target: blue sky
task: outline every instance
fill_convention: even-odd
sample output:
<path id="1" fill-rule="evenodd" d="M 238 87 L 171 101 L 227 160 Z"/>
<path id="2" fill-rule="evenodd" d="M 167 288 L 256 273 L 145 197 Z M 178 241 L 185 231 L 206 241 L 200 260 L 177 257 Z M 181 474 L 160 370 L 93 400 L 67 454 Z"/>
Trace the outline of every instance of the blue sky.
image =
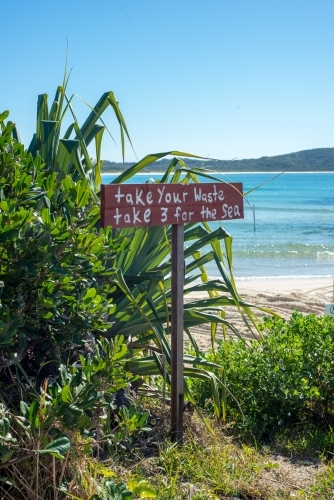
<path id="1" fill-rule="evenodd" d="M 34 129 L 37 95 L 45 92 L 53 97 L 57 85 L 62 82 L 67 38 L 69 66 L 73 68 L 68 91 L 80 95 L 91 104 L 95 104 L 104 91 L 113 90 L 126 120 L 137 156 L 174 149 L 222 159 L 253 158 L 334 145 L 334 4 L 333 0 L 172 0 L 45 0 L 18 0 L 12 3 L 0 0 L 1 24 L 1 49 L 0 110 L 9 109 L 25 143 L 29 142 Z M 121 149 L 106 139 L 103 152 L 105 159 L 121 161 Z M 118 144 L 118 128 L 111 111 L 105 116 Z M 77 99 L 74 105 L 80 121 L 85 118 L 88 109 Z M 125 160 L 134 161 L 134 154 L 128 146 Z"/>

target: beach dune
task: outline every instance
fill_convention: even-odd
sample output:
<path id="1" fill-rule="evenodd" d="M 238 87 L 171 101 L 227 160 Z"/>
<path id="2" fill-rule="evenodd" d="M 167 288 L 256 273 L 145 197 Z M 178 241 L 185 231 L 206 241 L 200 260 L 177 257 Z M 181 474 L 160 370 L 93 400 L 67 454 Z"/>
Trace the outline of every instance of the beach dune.
<path id="1" fill-rule="evenodd" d="M 309 277 L 294 278 L 273 278 L 241 280 L 236 280 L 236 284 L 238 292 L 242 299 L 249 303 L 268 308 L 282 316 L 287 320 L 295 309 L 304 314 L 314 314 L 320 316 L 324 315 L 324 310 L 325 304 L 331 303 L 333 299 L 333 278 L 329 277 Z M 226 310 L 226 319 L 234 324 L 241 334 L 249 338 L 255 337 L 246 327 L 239 313 L 235 307 L 228 307 Z M 192 329 L 192 333 L 198 343 L 200 349 L 205 351 L 209 349 L 211 345 L 210 329 L 206 326 L 201 326 Z M 195 300 L 196 294 L 187 295 L 187 300 Z M 256 314 L 260 317 L 264 317 L 264 313 L 260 312 L 255 309 Z M 217 333 L 217 340 L 222 339 L 222 332 Z M 233 337 L 233 332 L 229 330 L 228 335 Z"/>

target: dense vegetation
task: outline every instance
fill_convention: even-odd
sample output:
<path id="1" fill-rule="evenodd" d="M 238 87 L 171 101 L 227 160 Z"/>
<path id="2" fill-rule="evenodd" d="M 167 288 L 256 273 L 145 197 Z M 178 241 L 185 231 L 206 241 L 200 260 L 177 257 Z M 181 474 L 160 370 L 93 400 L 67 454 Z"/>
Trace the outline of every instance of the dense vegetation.
<path id="1" fill-rule="evenodd" d="M 112 440 L 123 441 L 122 418 L 113 414 L 115 394 L 135 379 L 121 363 L 128 353 L 123 336 L 109 341 L 100 336 L 110 327 L 108 316 L 114 307 L 109 293 L 112 287 L 108 280 L 119 243 L 109 230 L 95 229 L 96 216 L 99 212 L 87 179 L 73 180 L 68 176 L 60 183 L 55 172 L 42 161 L 40 155 L 32 156 L 15 138 L 14 124 L 4 122 L 8 113 L 0 115 L 0 254 L 1 305 L 0 312 L 1 381 L 0 429 L 2 473 L 6 480 L 0 493 L 13 495 L 17 498 L 59 498 L 59 489 L 64 488 L 63 479 L 69 472 L 66 463 L 77 454 L 88 457 L 92 454 L 100 435 L 110 435 L 105 444 L 110 447 Z M 146 417 L 135 411 L 133 430 L 144 427 Z M 73 469 L 77 489 L 82 482 Z M 81 449 L 72 450 L 82 441 Z M 115 426 L 119 429 L 114 433 L 110 431 Z M 125 421 L 131 417 L 124 415 Z"/>
<path id="2" fill-rule="evenodd" d="M 329 436 L 329 441 L 322 450 L 332 454 L 334 450 L 334 442 L 332 430 L 334 423 L 334 375 L 333 370 L 334 348 L 334 319 L 330 316 L 319 318 L 313 315 L 304 316 L 300 313 L 294 312 L 289 321 L 276 318 L 265 318 L 263 326 L 263 337 L 259 340 L 233 340 L 221 341 L 216 353 L 212 353 L 206 356 L 220 365 L 228 388 L 225 422 L 236 422 L 239 431 L 258 440 L 274 441 L 276 436 L 295 426 L 316 426 Z M 208 385 L 201 382 L 193 382 L 197 387 L 194 391 L 202 404 L 207 406 L 211 396 Z"/>
<path id="3" fill-rule="evenodd" d="M 112 92 L 104 94 L 81 128 L 77 122 L 65 90 L 66 82 L 57 89 L 55 99 L 49 109 L 47 95 L 38 96 L 37 129 L 27 151 L 19 141 L 16 126 L 7 120 L 9 112 L 0 114 L 0 288 L 1 296 L 0 319 L 0 441 L 1 467 L 4 475 L 4 485 L 0 484 L 0 490 L 19 498 L 60 498 L 72 491 L 84 498 L 96 494 L 95 498 L 112 498 L 113 485 L 109 483 L 103 488 L 93 484 L 85 485 L 85 476 L 96 463 L 90 457 L 128 450 L 133 434 L 146 431 L 147 414 L 136 409 L 124 395 L 124 390 L 141 386 L 141 392 L 168 399 L 170 383 L 170 319 L 171 283 L 170 228 L 158 227 L 118 230 L 100 229 L 99 198 L 101 137 L 105 127 L 96 123 L 107 106 L 113 107 L 123 135 L 128 133 Z M 195 401 L 185 380 L 191 376 L 210 380 L 217 418 L 221 414 L 219 379 L 205 368 L 215 365 L 200 358 L 189 329 L 198 324 L 211 323 L 212 340 L 218 324 L 233 328 L 224 318 L 223 306 L 233 304 L 239 307 L 256 327 L 256 318 L 248 305 L 242 305 L 236 292 L 231 271 L 231 236 L 221 228 L 211 233 L 209 226 L 189 225 L 185 227 L 186 255 L 189 259 L 184 273 L 188 292 L 206 290 L 210 301 L 197 300 L 187 304 L 184 311 L 185 329 L 194 345 L 195 354 L 184 357 L 185 385 L 188 399 Z M 182 171 L 176 167 L 180 164 L 184 175 L 183 183 L 197 181 L 193 173 L 180 159 L 173 159 L 160 182 L 178 182 Z M 121 182 L 165 154 L 148 156 L 116 180 Z M 223 278 L 209 283 L 204 265 L 211 260 L 215 260 Z M 68 109 L 73 114 L 74 122 L 61 138 L 61 123 Z M 86 148 L 92 140 L 96 144 L 97 160 L 91 161 Z M 155 385 L 144 385 L 145 378 L 157 376 L 163 381 Z M 70 465 L 71 460 L 84 461 L 83 471 Z M 220 240 L 225 241 L 226 255 L 222 250 Z"/>
<path id="4" fill-rule="evenodd" d="M 187 161 L 188 166 L 192 168 L 200 168 L 204 167 L 209 170 L 223 172 L 281 172 L 287 169 L 292 172 L 307 172 L 334 171 L 334 148 L 317 148 L 319 149 L 306 150 L 298 152 L 270 157 L 263 157 L 255 159 L 231 160 L 213 160 L 209 159 L 205 161 L 191 159 Z M 126 163 L 124 164 L 115 162 L 105 161 L 102 168 L 103 173 L 122 171 L 133 165 L 133 163 Z M 166 160 L 161 160 L 153 166 L 146 167 L 144 171 L 164 171 L 168 164 Z"/>

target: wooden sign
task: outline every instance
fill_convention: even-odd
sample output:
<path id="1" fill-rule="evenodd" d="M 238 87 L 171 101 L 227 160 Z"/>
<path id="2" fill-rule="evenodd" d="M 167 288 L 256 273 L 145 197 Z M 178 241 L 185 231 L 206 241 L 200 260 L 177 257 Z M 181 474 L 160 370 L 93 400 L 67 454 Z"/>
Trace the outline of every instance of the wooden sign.
<path id="1" fill-rule="evenodd" d="M 101 186 L 101 227 L 111 226 L 116 228 L 169 225 L 208 221 L 223 221 L 244 218 L 243 206 L 242 183 L 231 184 L 221 183 L 194 183 L 189 184 L 110 184 Z"/>
<path id="2" fill-rule="evenodd" d="M 240 219 L 244 217 L 242 183 L 231 184 L 221 183 L 195 183 L 191 184 L 110 184 L 101 186 L 101 227 L 124 228 L 128 227 L 172 225 L 172 259 L 171 279 L 172 283 L 171 308 L 171 436 L 173 441 L 183 441 L 183 410 L 184 388 L 183 363 L 183 299 L 184 277 L 184 236 L 183 225 L 187 223 L 210 221 L 224 221 L 234 219 Z"/>

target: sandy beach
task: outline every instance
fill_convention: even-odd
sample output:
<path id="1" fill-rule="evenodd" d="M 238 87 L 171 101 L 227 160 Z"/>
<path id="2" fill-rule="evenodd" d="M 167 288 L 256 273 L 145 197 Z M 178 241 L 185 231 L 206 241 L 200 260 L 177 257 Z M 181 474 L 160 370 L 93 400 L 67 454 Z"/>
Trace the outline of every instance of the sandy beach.
<path id="1" fill-rule="evenodd" d="M 237 289 L 242 299 L 247 302 L 259 306 L 266 307 L 277 313 L 287 320 L 291 314 L 295 309 L 304 314 L 314 314 L 320 316 L 324 314 L 324 308 L 325 304 L 331 303 L 333 296 L 333 278 L 329 277 L 323 278 L 294 278 L 270 278 L 266 279 L 236 280 Z M 234 324 L 243 336 L 253 338 L 254 336 L 246 327 L 237 309 L 233 307 L 225 308 L 226 312 L 226 319 Z M 211 347 L 210 329 L 205 326 L 194 328 L 192 330 L 200 348 L 205 351 Z M 255 309 L 254 310 L 259 317 L 263 317 L 264 313 Z M 217 340 L 223 337 L 220 331 L 217 335 Z M 195 299 L 195 293 L 186 299 Z M 233 337 L 233 332 L 229 331 L 228 335 Z"/>

